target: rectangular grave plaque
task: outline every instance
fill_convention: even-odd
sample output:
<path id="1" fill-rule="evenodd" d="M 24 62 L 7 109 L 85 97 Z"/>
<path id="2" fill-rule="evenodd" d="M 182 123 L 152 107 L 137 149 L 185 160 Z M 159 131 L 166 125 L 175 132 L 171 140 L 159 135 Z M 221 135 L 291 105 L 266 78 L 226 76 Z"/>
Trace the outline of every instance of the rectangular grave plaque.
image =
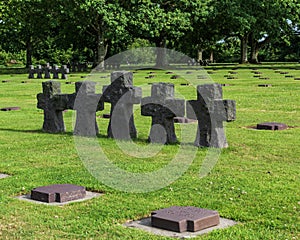
<path id="1" fill-rule="evenodd" d="M 86 194 L 86 191 L 84 187 L 70 184 L 56 184 L 54 185 L 44 186 L 36 188 L 31 191 L 31 199 L 39 201 L 51 203 L 54 202 L 60 202 L 60 203 L 79 199 L 84 198 Z"/>
<path id="2" fill-rule="evenodd" d="M 172 207 L 159 210 L 155 211 L 151 213 L 151 223 L 153 227 L 155 227 L 177 232 L 186 232 L 184 231 L 194 232 L 199 231 L 203 229 L 218 225 L 220 222 L 220 218 L 218 213 L 219 212 L 190 206 L 186 207 L 172 206 Z"/>

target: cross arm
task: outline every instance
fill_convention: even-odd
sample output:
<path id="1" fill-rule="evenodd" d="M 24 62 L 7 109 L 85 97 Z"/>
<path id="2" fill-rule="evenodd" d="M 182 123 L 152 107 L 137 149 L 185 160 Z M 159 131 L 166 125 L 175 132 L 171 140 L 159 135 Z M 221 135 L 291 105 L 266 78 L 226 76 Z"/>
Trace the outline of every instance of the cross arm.
<path id="1" fill-rule="evenodd" d="M 155 99 L 151 97 L 146 97 L 142 99 L 141 104 L 141 114 L 144 116 L 152 116 L 161 115 L 165 117 L 165 118 L 182 117 L 184 116 L 185 108 L 184 100 L 180 99 L 168 99 L 162 102 Z"/>

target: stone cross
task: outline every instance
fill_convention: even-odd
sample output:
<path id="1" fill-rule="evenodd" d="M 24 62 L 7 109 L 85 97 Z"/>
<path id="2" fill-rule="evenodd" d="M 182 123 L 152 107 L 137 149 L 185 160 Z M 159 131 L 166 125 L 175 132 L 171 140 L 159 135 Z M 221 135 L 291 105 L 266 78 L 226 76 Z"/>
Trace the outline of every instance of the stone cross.
<path id="1" fill-rule="evenodd" d="M 142 99 L 141 104 L 141 114 L 144 116 L 152 116 L 152 124 L 148 141 L 155 143 L 160 143 L 164 144 L 175 143 L 177 142 L 177 138 L 175 133 L 174 122 L 174 117 L 183 117 L 185 112 L 185 101 L 182 99 L 174 99 L 174 84 L 168 83 L 153 83 L 151 90 L 151 97 L 146 97 Z"/>
<path id="2" fill-rule="evenodd" d="M 107 132 L 108 137 L 123 140 L 127 140 L 137 137 L 137 132 L 134 124 L 133 109 L 133 104 L 139 104 L 141 100 L 142 94 L 142 89 L 138 87 L 133 87 L 133 73 L 124 71 L 116 71 L 111 73 L 111 85 L 103 87 L 103 93 L 102 97 L 105 102 L 111 103 L 111 109 L 110 114 L 111 116 Z"/>
<path id="3" fill-rule="evenodd" d="M 30 65 L 29 68 L 29 74 L 28 78 L 31 79 L 35 78 L 34 77 L 35 72 L 36 74 L 36 70 L 35 70 L 33 65 Z"/>
<path id="4" fill-rule="evenodd" d="M 55 133 L 64 132 L 65 129 L 62 112 L 63 111 L 68 108 L 69 100 L 69 94 L 61 94 L 60 82 L 52 81 L 47 81 L 42 83 L 43 93 L 37 94 L 37 101 L 38 99 L 37 107 L 44 110 L 44 116 L 43 131 L 51 133 Z"/>
<path id="5" fill-rule="evenodd" d="M 38 65 L 36 69 L 37 77 L 39 79 L 43 78 L 42 77 L 43 70 L 41 65 Z"/>
<path id="6" fill-rule="evenodd" d="M 60 69 L 61 77 L 61 79 L 67 79 L 67 74 L 69 73 L 69 69 L 66 65 L 62 65 Z"/>
<path id="7" fill-rule="evenodd" d="M 95 136 L 98 132 L 98 128 L 96 120 L 96 112 L 104 109 L 104 103 L 101 99 L 101 94 L 95 94 L 95 89 L 96 83 L 91 81 L 86 81 L 82 82 L 75 82 L 76 92 L 76 99 L 74 99 L 74 104 L 73 109 L 77 111 L 76 114 L 76 121 L 74 131 L 74 135 L 87 136 Z"/>
<path id="8" fill-rule="evenodd" d="M 223 126 L 223 121 L 234 121 L 236 118 L 236 105 L 234 100 L 222 100 L 222 86 L 219 84 L 205 84 L 203 85 L 197 85 L 197 100 L 191 100 L 186 102 L 187 116 L 188 118 L 197 119 L 198 121 L 198 126 L 197 135 L 194 145 L 200 147 L 207 147 L 224 148 L 228 147 L 228 145 L 225 134 Z"/>
<path id="9" fill-rule="evenodd" d="M 53 76 L 53 79 L 59 79 L 58 73 L 59 75 L 60 70 L 57 65 L 54 65 L 51 72 L 52 72 Z"/>
<path id="10" fill-rule="evenodd" d="M 46 79 L 50 79 L 51 78 L 50 73 L 52 68 L 48 62 L 44 69 L 45 74 L 44 75 L 45 80 Z"/>

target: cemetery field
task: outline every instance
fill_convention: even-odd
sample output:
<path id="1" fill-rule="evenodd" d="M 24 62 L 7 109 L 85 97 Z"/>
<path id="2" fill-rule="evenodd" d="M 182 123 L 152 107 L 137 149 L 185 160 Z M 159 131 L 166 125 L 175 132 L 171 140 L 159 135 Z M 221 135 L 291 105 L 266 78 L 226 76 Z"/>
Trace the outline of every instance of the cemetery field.
<path id="1" fill-rule="evenodd" d="M 37 108 L 36 95 L 42 91 L 42 83 L 46 79 L 28 79 L 22 70 L 0 69 L 0 108 L 11 107 L 21 107 L 15 111 L 0 111 L 0 173 L 11 175 L 0 180 L 0 239 L 93 239 L 172 239 L 167 237 L 154 235 L 139 229 L 129 228 L 122 225 L 129 221 L 149 217 L 152 211 L 173 206 L 194 206 L 218 211 L 221 217 L 238 221 L 237 225 L 197 237 L 196 239 L 255 239 L 300 239 L 300 192 L 299 188 L 300 148 L 300 79 L 300 64 L 262 64 L 260 65 L 211 65 L 200 71 L 198 67 L 183 68 L 180 72 L 164 70 L 137 70 L 134 74 L 134 85 L 142 87 L 144 96 L 150 96 L 151 82 L 170 82 L 175 84 L 175 96 L 187 100 L 196 99 L 196 85 L 205 82 L 213 82 L 223 84 L 223 98 L 236 100 L 236 121 L 224 123 L 229 147 L 218 153 L 211 170 L 205 177 L 200 178 L 201 166 L 210 150 L 191 146 L 196 135 L 197 123 L 185 124 L 176 124 L 176 132 L 180 143 L 164 146 L 148 144 L 147 139 L 151 123 L 151 117 L 140 116 L 140 105 L 134 105 L 134 116 L 139 138 L 132 143 L 115 141 L 106 137 L 106 131 L 109 120 L 103 117 L 103 113 L 109 113 L 110 105 L 106 103 L 103 111 L 97 112 L 97 121 L 100 133 L 96 140 L 109 160 L 121 169 L 135 173 L 149 173 L 165 167 L 185 147 L 195 155 L 183 173 L 169 185 L 154 191 L 130 192 L 130 185 L 126 192 L 112 187 L 94 178 L 86 167 L 87 162 L 82 159 L 72 132 L 75 116 L 72 110 L 64 112 L 66 132 L 61 134 L 51 134 L 42 132 L 43 118 L 43 110 Z M 62 206 L 51 206 L 24 201 L 16 198 L 21 195 L 30 194 L 31 189 L 41 186 L 66 183 L 85 186 L 88 191 L 103 193 L 99 197 Z M 100 93 L 103 85 L 108 85 L 110 81 L 108 72 L 90 75 L 86 73 L 69 73 L 68 80 L 60 80 L 62 93 L 73 93 L 76 81 L 92 80 L 98 83 L 96 90 Z M 255 125 L 264 122 L 276 122 L 288 124 L 288 129 L 280 131 L 256 130 Z M 180 144 L 187 128 L 191 142 L 187 146 Z M 183 162 L 188 160 L 181 156 Z M 200 75 L 206 76 L 203 80 Z"/>

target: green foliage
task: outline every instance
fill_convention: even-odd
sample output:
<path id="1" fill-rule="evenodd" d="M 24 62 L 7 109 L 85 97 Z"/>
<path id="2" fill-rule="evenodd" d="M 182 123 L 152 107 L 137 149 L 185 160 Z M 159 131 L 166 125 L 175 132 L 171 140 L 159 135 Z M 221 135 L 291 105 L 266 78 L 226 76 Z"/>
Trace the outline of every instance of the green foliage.
<path id="1" fill-rule="evenodd" d="M 25 51 L 22 51 L 18 53 L 7 52 L 3 50 L 0 50 L 0 65 L 4 65 L 6 66 L 19 64 L 21 65 L 25 65 L 26 61 L 26 56 Z"/>
<path id="2" fill-rule="evenodd" d="M 92 61 L 96 64 L 117 53 L 130 48 L 135 39 L 145 39 L 156 46 L 176 49 L 196 58 L 198 51 L 206 50 L 205 54 L 213 50 L 218 59 L 228 59 L 228 55 L 240 51 L 241 47 L 234 45 L 234 49 L 219 53 L 220 47 L 218 42 L 233 37 L 244 39 L 249 48 L 244 48 L 251 51 L 250 60 L 258 60 L 256 53 L 260 52 L 260 60 L 268 60 L 267 49 L 280 46 L 280 50 L 271 49 L 273 59 L 297 59 L 297 52 L 291 52 L 291 47 L 281 43 L 285 42 L 294 46 L 294 37 L 299 26 L 300 7 L 298 0 L 254 0 L 250 1 L 236 0 L 181 0 L 175 1 L 149 0 L 129 1 L 119 0 L 115 1 L 111 0 L 9 0 L 0 2 L 0 48 L 4 51 L 15 55 L 26 50 L 26 66 L 36 61 L 56 62 L 63 62 L 78 59 Z M 2 52 L 2 59 L 8 57 Z"/>
<path id="3" fill-rule="evenodd" d="M 149 40 L 137 38 L 128 48 L 128 50 L 129 50 L 127 54 L 125 52 L 125 58 L 126 58 L 128 63 L 141 63 L 139 62 L 146 63 L 151 63 L 155 62 L 153 51 L 150 49 L 145 51 L 144 49 L 142 50 L 138 49 L 141 48 L 154 47 L 153 44 L 150 43 Z"/>
<path id="4" fill-rule="evenodd" d="M 219 63 L 230 63 L 235 62 L 233 63 L 239 62 L 240 56 L 239 40 L 236 38 L 229 38 L 225 40 L 227 41 L 221 41 L 216 44 L 216 47 L 214 57 L 215 61 Z"/>

